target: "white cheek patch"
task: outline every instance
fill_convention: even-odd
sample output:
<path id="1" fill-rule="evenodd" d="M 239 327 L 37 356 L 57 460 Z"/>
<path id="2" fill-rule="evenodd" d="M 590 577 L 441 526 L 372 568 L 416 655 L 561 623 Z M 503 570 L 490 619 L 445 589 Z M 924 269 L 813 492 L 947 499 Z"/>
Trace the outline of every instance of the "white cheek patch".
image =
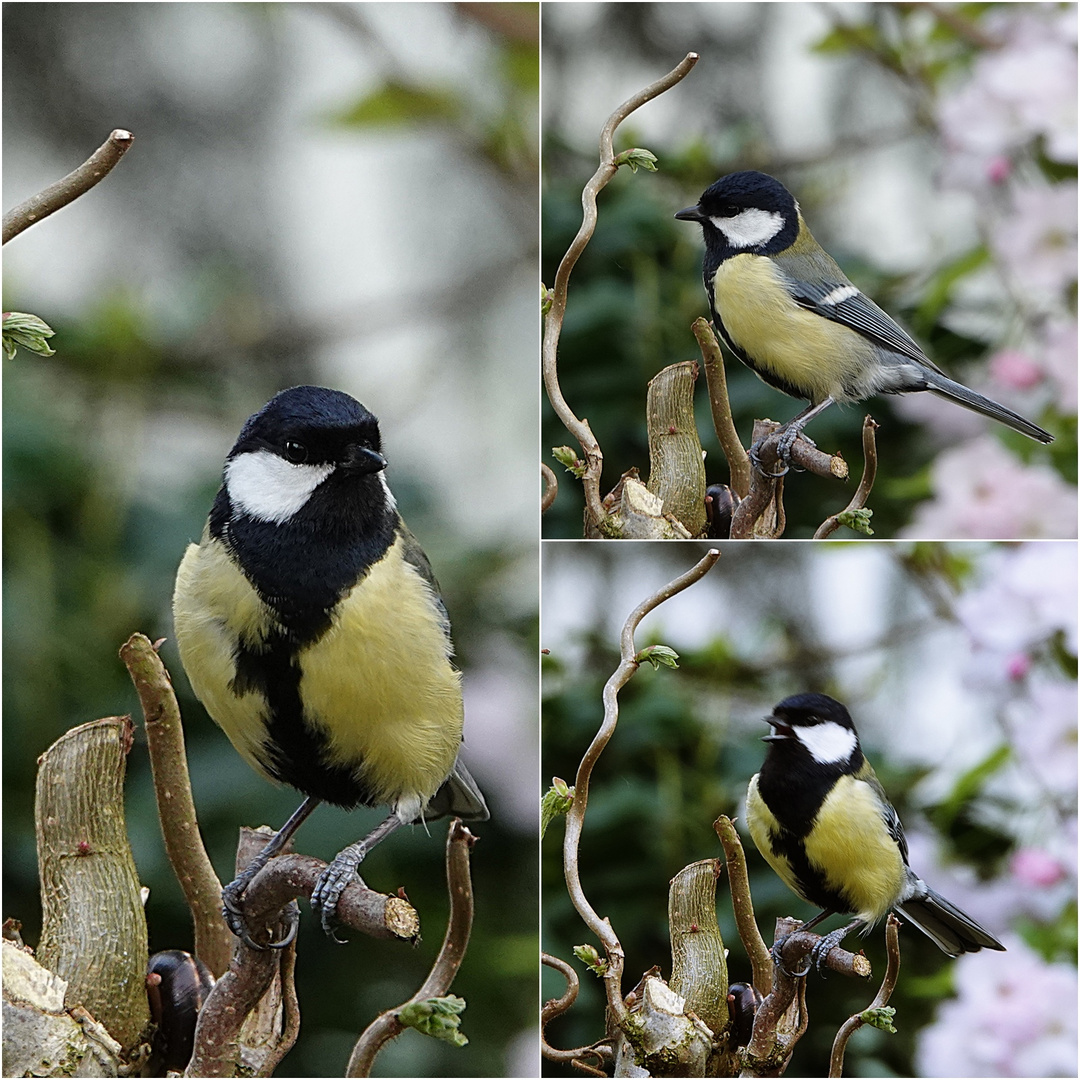
<path id="1" fill-rule="evenodd" d="M 811 726 L 800 726 L 793 729 L 797 737 L 819 764 L 834 764 L 846 761 L 852 755 L 857 743 L 857 737 L 853 731 L 834 722 L 827 722 Z"/>
<path id="2" fill-rule="evenodd" d="M 240 454 L 228 462 L 225 469 L 225 484 L 230 500 L 235 507 L 258 520 L 280 524 L 287 520 L 303 507 L 317 487 L 333 472 L 334 466 L 330 464 L 307 465 L 291 463 L 268 451 L 260 450 Z"/>
<path id="3" fill-rule="evenodd" d="M 773 239 L 784 228 L 784 217 L 780 213 L 763 210 L 759 208 L 746 208 L 733 217 L 713 217 L 708 220 L 725 236 L 732 247 L 739 248 L 751 248 L 760 246 Z"/>
<path id="4" fill-rule="evenodd" d="M 833 290 L 822 298 L 821 303 L 826 305 L 834 306 L 858 295 L 859 291 L 854 285 L 844 285 Z"/>

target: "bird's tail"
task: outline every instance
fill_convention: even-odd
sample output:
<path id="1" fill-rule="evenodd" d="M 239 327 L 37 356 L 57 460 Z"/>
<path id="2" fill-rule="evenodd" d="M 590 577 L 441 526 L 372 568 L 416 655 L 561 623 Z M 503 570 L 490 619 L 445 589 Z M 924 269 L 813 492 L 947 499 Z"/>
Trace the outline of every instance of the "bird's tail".
<path id="1" fill-rule="evenodd" d="M 1054 438 L 1051 434 L 1012 410 L 950 379 L 936 371 L 929 370 L 921 373 L 925 379 L 929 391 L 1000 422 L 1041 443 L 1050 444 Z"/>
<path id="2" fill-rule="evenodd" d="M 983 948 L 1005 951 L 1005 947 L 961 910 L 917 879 L 915 895 L 896 906 L 896 910 L 935 942 L 941 950 L 953 958 L 965 952 L 976 952 Z"/>
<path id="3" fill-rule="evenodd" d="M 429 802 L 424 814 L 425 821 L 444 816 L 455 816 L 467 820 L 487 820 L 490 816 L 486 802 L 475 781 L 459 758 L 455 764 L 453 772 Z"/>

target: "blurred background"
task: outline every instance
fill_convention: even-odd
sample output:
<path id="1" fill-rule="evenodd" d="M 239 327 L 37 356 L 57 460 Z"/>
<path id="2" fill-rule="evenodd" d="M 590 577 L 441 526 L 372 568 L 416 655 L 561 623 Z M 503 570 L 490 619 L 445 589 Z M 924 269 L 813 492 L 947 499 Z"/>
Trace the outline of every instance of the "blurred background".
<path id="1" fill-rule="evenodd" d="M 755 168 L 777 177 L 794 193 L 817 240 L 859 286 L 912 332 L 938 364 L 955 377 L 1037 421 L 1058 437 L 1049 449 L 929 394 L 875 400 L 826 411 L 807 432 L 822 448 L 843 453 L 857 479 L 862 467 L 860 421 L 867 410 L 878 420 L 879 473 L 870 503 L 878 537 L 955 538 L 1068 538 L 1076 535 L 1077 17 L 1075 5 L 556 3 L 543 6 L 543 280 L 550 288 L 558 264 L 581 223 L 581 189 L 597 167 L 599 130 L 616 107 L 695 51 L 701 59 L 683 82 L 634 112 L 616 133 L 615 150 L 644 146 L 658 157 L 658 173 L 622 168 L 599 196 L 599 225 L 570 279 L 559 366 L 562 391 L 577 416 L 587 418 L 605 454 L 604 493 L 632 466 L 649 471 L 644 415 L 647 383 L 665 365 L 700 357 L 689 326 L 708 309 L 701 277 L 701 228 L 672 219 L 722 174 Z M 825 517 L 845 507 L 854 487 L 802 474 L 785 485 L 789 537 L 809 537 Z M 803 408 L 729 358 L 728 387 L 738 430 L 747 443 L 754 418 L 789 419 Z M 546 537 L 581 537 L 581 485 L 549 458 L 562 487 L 543 523 Z M 710 483 L 727 481 L 727 470 L 712 430 L 702 376 L 698 420 Z M 543 452 L 574 441 L 544 403 Z"/>
<path id="2" fill-rule="evenodd" d="M 537 518 L 535 498 L 538 11 L 536 4 L 60 4 L 12 4 L 3 11 L 4 206 L 9 209 L 78 165 L 118 126 L 134 132 L 134 147 L 100 186 L 5 247 L 4 309 L 36 313 L 56 330 L 49 359 L 22 351 L 4 370 L 4 914 L 20 919 L 31 945 L 41 932 L 31 811 L 36 757 L 70 725 L 138 708 L 116 650 L 134 630 L 169 638 L 171 584 L 185 545 L 199 536 L 227 453 L 243 421 L 280 388 L 311 381 L 349 391 L 380 417 L 391 488 L 440 578 L 465 679 L 467 761 L 492 806 L 473 856 L 477 914 L 468 956 L 453 989 L 468 1000 L 463 1051 L 409 1031 L 379 1055 L 379 1075 L 535 1075 L 537 875 L 535 842 Z M 405 888 L 422 916 L 424 941 L 416 951 L 358 938 L 339 949 L 304 918 L 297 964 L 303 1032 L 281 1075 L 339 1076 L 357 1033 L 379 1012 L 411 996 L 431 964 L 445 928 L 444 824 L 396 837 L 365 870 L 373 888 Z M 229 881 L 239 825 L 284 822 L 298 798 L 255 777 L 194 701 L 170 641 L 162 651 L 181 695 L 197 808 L 217 873 Z M 191 946 L 189 918 L 162 851 L 142 737 L 129 761 L 129 827 L 148 901 L 151 950 Z M 303 827 L 299 849 L 327 859 L 383 816 L 323 808 Z"/>
<path id="3" fill-rule="evenodd" d="M 900 931 L 903 970 L 894 997 L 897 1035 L 863 1027 L 848 1044 L 845 1076 L 1076 1076 L 1077 638 L 1075 544 L 721 543 L 721 559 L 705 578 L 651 612 L 638 628 L 636 648 L 663 643 L 679 653 L 678 670 L 643 664 L 620 694 L 618 727 L 593 772 L 579 860 L 583 889 L 594 910 L 609 919 L 626 952 L 625 994 L 654 963 L 668 978 L 667 883 L 685 864 L 723 855 L 711 823 L 722 813 L 736 819 L 747 854 L 756 920 L 768 942 L 777 916 L 809 917 L 817 912 L 791 894 L 758 854 L 744 827 L 746 786 L 766 755 L 764 718 L 781 699 L 804 690 L 827 693 L 848 705 L 869 758 L 905 825 L 913 869 L 1007 945 L 1007 953 L 981 951 L 953 961 L 911 926 Z M 602 720 L 601 688 L 617 667 L 620 629 L 633 608 L 704 555 L 705 544 L 578 544 L 544 544 L 541 643 L 543 647 L 543 776 L 574 782 L 578 764 Z M 556 818 L 542 843 L 544 948 L 576 967 L 583 987 L 576 1005 L 547 1029 L 548 1041 L 559 1049 L 587 1045 L 603 1036 L 603 990 L 572 952 L 576 944 L 596 944 L 566 896 L 562 865 L 564 819 Z M 875 969 L 870 983 L 833 976 L 808 982 L 809 1029 L 794 1051 L 791 1075 L 825 1076 L 831 1043 L 843 1019 L 869 1004 L 885 970 L 884 930 L 879 926 L 849 947 L 864 948 Z M 716 892 L 731 981 L 750 979 L 749 966 L 734 927 L 725 875 Z M 562 995 L 564 979 L 544 968 L 544 999 Z M 550 1076 L 572 1072 L 544 1064 Z"/>

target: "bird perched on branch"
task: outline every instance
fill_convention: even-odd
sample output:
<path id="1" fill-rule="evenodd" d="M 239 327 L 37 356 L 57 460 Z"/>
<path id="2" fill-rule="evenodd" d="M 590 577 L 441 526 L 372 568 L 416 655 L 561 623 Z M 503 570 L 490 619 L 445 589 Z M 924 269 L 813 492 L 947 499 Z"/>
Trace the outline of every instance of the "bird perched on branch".
<path id="1" fill-rule="evenodd" d="M 464 728 L 460 673 L 453 667 L 449 620 L 427 557 L 402 521 L 386 480 L 377 419 L 349 394 L 302 385 L 281 392 L 246 422 L 225 462 L 223 482 L 200 542 L 189 546 L 178 571 L 173 606 L 180 657 L 196 695 L 245 760 L 264 777 L 294 786 L 308 798 L 242 874 L 224 889 L 225 916 L 234 933 L 253 944 L 243 920 L 243 894 L 256 872 L 281 850 L 305 818 L 322 800 L 343 807 L 388 805 L 392 812 L 369 836 L 341 851 L 320 877 L 310 902 L 330 934 L 338 899 L 371 847 L 402 825 L 451 813 L 466 819 L 487 819 L 486 802 L 459 757 Z M 295 934 L 295 915 L 284 943 Z"/>
<path id="2" fill-rule="evenodd" d="M 803 693 L 781 701 L 766 720 L 773 729 L 763 740 L 771 743 L 761 771 L 750 780 L 747 798 L 747 823 L 756 847 L 785 884 L 802 899 L 824 910 L 798 929 L 809 929 L 836 913 L 857 915 L 853 922 L 822 937 L 810 955 L 818 964 L 855 929 L 865 933 L 892 909 L 912 923 L 952 957 L 984 948 L 1004 951 L 1004 946 L 966 914 L 928 886 L 908 866 L 908 851 L 902 825 L 864 754 L 848 710 L 839 702 L 823 694 Z M 778 959 L 782 941 L 774 945 L 773 956 Z"/>
<path id="3" fill-rule="evenodd" d="M 858 402 L 876 394 L 900 394 L 928 391 L 989 417 L 1045 444 L 1054 440 L 1050 433 L 1004 406 L 947 377 L 897 323 L 853 284 L 812 236 L 791 193 L 777 180 L 758 171 L 740 171 L 721 178 L 703 193 L 697 204 L 675 213 L 677 219 L 701 223 L 705 242 L 703 273 L 714 325 L 727 347 L 765 382 L 793 397 L 809 401 L 809 407 L 785 425 L 779 449 L 785 465 L 792 444 L 809 421 L 834 402 Z"/>

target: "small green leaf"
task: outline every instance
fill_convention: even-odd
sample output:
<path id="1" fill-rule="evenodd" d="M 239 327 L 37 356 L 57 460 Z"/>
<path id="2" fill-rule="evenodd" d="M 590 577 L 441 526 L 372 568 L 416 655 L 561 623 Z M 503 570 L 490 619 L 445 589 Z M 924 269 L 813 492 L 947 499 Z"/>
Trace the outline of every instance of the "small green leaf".
<path id="1" fill-rule="evenodd" d="M 586 469 L 585 462 L 578 458 L 575 452 L 568 446 L 552 447 L 552 453 L 556 460 L 561 464 L 573 475 L 579 479 L 583 476 Z"/>
<path id="2" fill-rule="evenodd" d="M 852 510 L 846 510 L 837 516 L 838 522 L 854 531 L 869 536 L 875 535 L 869 523 L 873 513 L 868 507 Z"/>
<path id="3" fill-rule="evenodd" d="M 572 804 L 574 795 L 574 788 L 561 779 L 556 777 L 553 781 L 551 786 L 542 798 L 541 809 L 541 839 L 545 835 L 547 827 L 555 817 L 565 815 Z"/>
<path id="4" fill-rule="evenodd" d="M 5 312 L 2 319 L 2 331 L 3 347 L 8 359 L 14 359 L 18 345 L 40 356 L 52 356 L 56 352 L 48 346 L 45 339 L 54 335 L 53 329 L 35 315 L 19 312 Z"/>
<path id="5" fill-rule="evenodd" d="M 678 668 L 678 653 L 669 647 L 661 645 L 654 645 L 641 650 L 635 657 L 635 661 L 640 664 L 646 662 L 651 663 L 655 671 L 661 664 L 674 669 Z"/>
<path id="6" fill-rule="evenodd" d="M 615 166 L 628 165 L 635 174 L 639 167 L 651 172 L 657 172 L 657 157 L 647 150 L 640 148 L 631 148 L 620 153 L 615 159 Z"/>
<path id="7" fill-rule="evenodd" d="M 450 995 L 407 1004 L 397 1014 L 401 1023 L 431 1037 L 449 1042 L 453 1045 L 459 1047 L 466 1045 L 469 1041 L 459 1029 L 460 1014 L 466 1007 L 465 1000 L 454 995 Z"/>
<path id="8" fill-rule="evenodd" d="M 541 282 L 540 287 L 541 309 L 541 314 L 545 315 L 550 311 L 553 304 L 553 290 L 548 288 Z"/>
<path id="9" fill-rule="evenodd" d="M 580 945 L 574 947 L 574 955 L 599 977 L 603 977 L 608 969 L 608 961 L 601 958 L 596 948 L 590 945 Z"/>
<path id="10" fill-rule="evenodd" d="M 868 1025 L 889 1033 L 896 1033 L 897 1029 L 892 1022 L 895 1016 L 896 1008 L 889 1006 L 883 1006 L 878 1008 L 866 1010 L 860 1016 L 863 1022 Z"/>

